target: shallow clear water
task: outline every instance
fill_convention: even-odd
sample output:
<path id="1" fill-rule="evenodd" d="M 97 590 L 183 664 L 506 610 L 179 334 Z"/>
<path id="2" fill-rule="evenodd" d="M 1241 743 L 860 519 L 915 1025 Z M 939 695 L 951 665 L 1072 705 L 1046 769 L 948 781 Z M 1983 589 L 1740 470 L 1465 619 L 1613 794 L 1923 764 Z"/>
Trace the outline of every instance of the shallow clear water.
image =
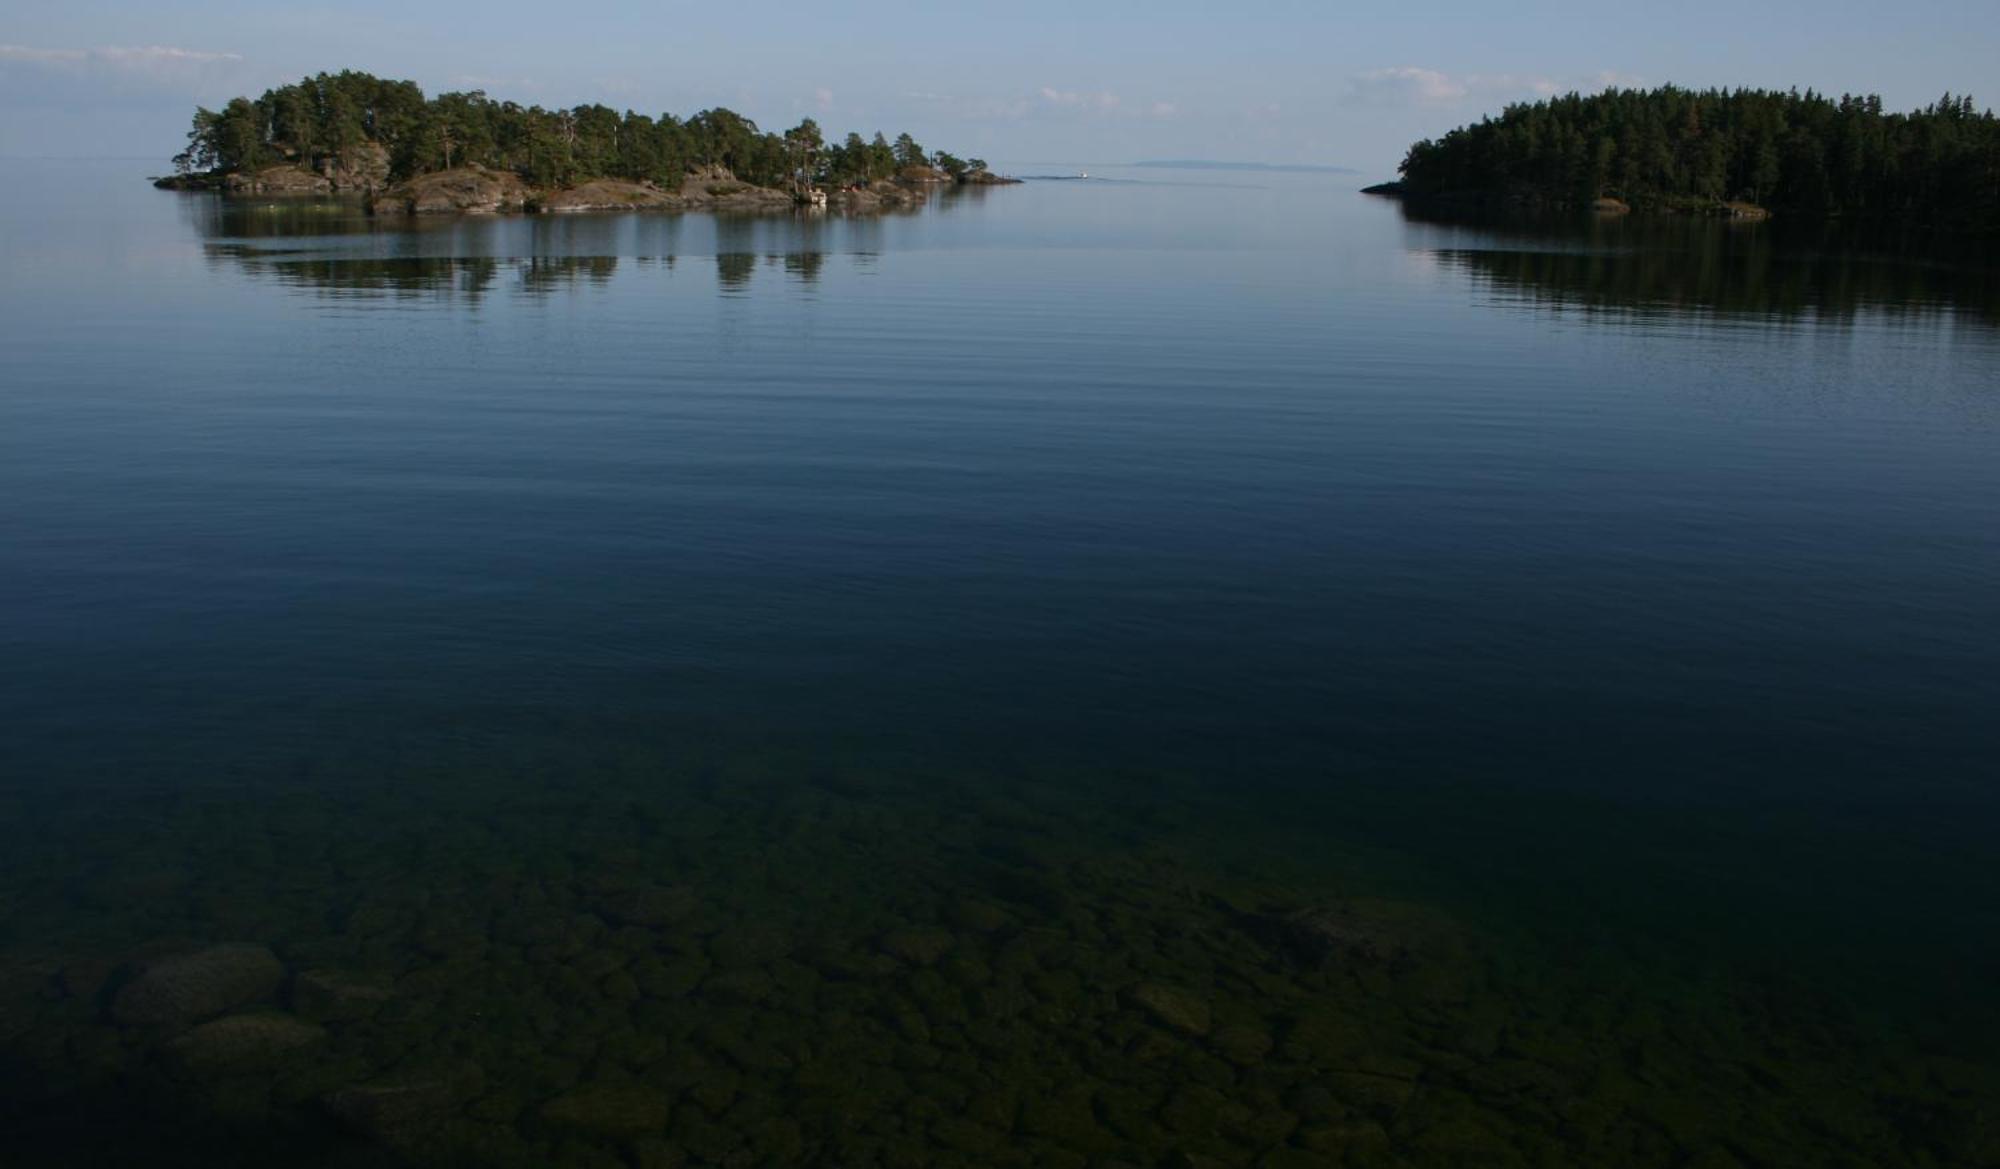
<path id="1" fill-rule="evenodd" d="M 1986 251 L 1755 224 L 1427 224 L 1326 177 L 1049 182 L 943 197 L 916 214 L 856 220 L 624 216 L 372 221 L 351 208 L 156 193 L 139 163 L 64 164 L 0 212 L 0 1109 L 29 1165 L 145 1157 L 190 1163 L 709 1165 L 1980 1164 L 2000 1161 L 1995 749 L 2000 747 L 2000 298 Z"/>

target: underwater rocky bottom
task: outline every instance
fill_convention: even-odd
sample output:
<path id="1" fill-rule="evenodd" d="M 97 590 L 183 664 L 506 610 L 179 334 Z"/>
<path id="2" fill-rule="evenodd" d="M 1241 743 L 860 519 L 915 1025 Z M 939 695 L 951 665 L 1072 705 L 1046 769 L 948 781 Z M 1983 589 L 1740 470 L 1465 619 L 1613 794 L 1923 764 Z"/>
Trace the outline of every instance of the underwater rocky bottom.
<path id="1" fill-rule="evenodd" d="M 558 751 L 269 777 L 8 793 L 0 876 L 0 1115 L 8 1165 L 867 1166 L 1927 1166 L 2000 1164 L 2000 1080 L 1971 1037 L 1954 1053 L 1795 970 L 1619 944 L 1581 928 L 1531 938 L 1418 894 L 1409 867 L 1299 816 L 1246 815 L 1223 793 L 1196 794 L 1165 779 L 849 766 L 786 750 L 671 757 L 606 748 L 586 766 Z"/>

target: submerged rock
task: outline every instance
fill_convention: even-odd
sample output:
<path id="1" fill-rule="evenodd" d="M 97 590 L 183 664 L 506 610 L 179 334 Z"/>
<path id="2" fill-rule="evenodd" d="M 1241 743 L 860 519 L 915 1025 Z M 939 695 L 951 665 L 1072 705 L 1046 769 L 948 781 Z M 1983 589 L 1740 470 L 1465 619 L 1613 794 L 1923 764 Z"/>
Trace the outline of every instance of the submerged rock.
<path id="1" fill-rule="evenodd" d="M 1247 914 L 1242 920 L 1246 930 L 1269 945 L 1307 963 L 1321 964 L 1341 956 L 1368 959 L 1394 957 L 1402 948 L 1379 929 L 1348 914 L 1327 907 L 1312 907 L 1287 912 Z"/>
<path id="2" fill-rule="evenodd" d="M 395 994 L 392 990 L 356 977 L 326 970 L 301 972 L 293 979 L 291 997 L 293 1009 L 306 1018 L 322 1021 L 361 1019 L 372 1015 Z"/>
<path id="3" fill-rule="evenodd" d="M 154 962 L 116 993 L 110 1011 L 116 1021 L 130 1025 L 181 1025 L 198 1022 L 273 996 L 284 979 L 284 967 L 267 947 L 254 944 L 229 944 Z"/>
<path id="4" fill-rule="evenodd" d="M 226 1016 L 200 1025 L 170 1041 L 167 1053 L 187 1070 L 199 1073 L 242 1072 L 267 1068 L 279 1062 L 288 1053 L 325 1039 L 324 1029 L 289 1015 L 260 1013 Z"/>
<path id="5" fill-rule="evenodd" d="M 655 928 L 682 921 L 693 914 L 698 903 L 693 891 L 687 887 L 644 885 L 618 889 L 603 896 L 598 907 L 604 918 L 616 924 Z"/>
<path id="6" fill-rule="evenodd" d="M 1269 1034 L 1260 1028 L 1247 1025 L 1233 1025 L 1217 1029 L 1212 1037 L 1212 1041 L 1217 1051 L 1232 1062 L 1245 1067 L 1259 1063 L 1272 1050 L 1273 1042 Z"/>
<path id="7" fill-rule="evenodd" d="M 57 984 L 67 997 L 88 1002 L 97 1002 L 117 970 L 118 962 L 103 958 L 85 958 L 71 961 L 65 964 L 57 978 Z"/>
<path id="8" fill-rule="evenodd" d="M 478 1066 L 466 1064 L 399 1076 L 342 1089 L 322 1099 L 327 1111 L 354 1131 L 392 1148 L 407 1153 L 424 1148 L 442 1124 L 454 1115 L 460 1103 L 478 1094 L 485 1080 Z"/>
<path id="9" fill-rule="evenodd" d="M 709 941 L 708 952 L 715 964 L 722 967 L 764 965 L 790 954 L 794 946 L 793 939 L 785 932 L 773 926 L 752 922 L 733 926 L 719 933 Z"/>
<path id="10" fill-rule="evenodd" d="M 1211 1025 L 1211 1011 L 1207 1002 L 1187 991 L 1157 983 L 1141 983 L 1129 992 L 1130 999 L 1160 1022 L 1175 1030 L 1194 1036 L 1207 1035 Z"/>
<path id="11" fill-rule="evenodd" d="M 881 946 L 884 951 L 913 965 L 932 966 L 952 948 L 954 941 L 950 933 L 940 930 L 910 929 L 890 932 L 881 939 Z"/>
<path id="12" fill-rule="evenodd" d="M 667 1126 L 675 1102 L 672 1094 L 644 1084 L 628 1082 L 594 1082 L 580 1086 L 545 1103 L 540 1110 L 541 1119 L 553 1125 L 608 1136 L 635 1136 L 659 1132 Z"/>

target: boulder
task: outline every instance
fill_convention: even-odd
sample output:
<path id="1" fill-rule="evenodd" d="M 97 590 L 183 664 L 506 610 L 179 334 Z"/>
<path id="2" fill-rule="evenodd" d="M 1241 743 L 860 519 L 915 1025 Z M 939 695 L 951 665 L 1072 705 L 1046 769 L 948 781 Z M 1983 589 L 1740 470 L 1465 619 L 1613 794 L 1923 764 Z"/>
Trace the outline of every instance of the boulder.
<path id="1" fill-rule="evenodd" d="M 546 1102 L 540 1110 L 541 1119 L 552 1125 L 599 1135 L 631 1137 L 660 1132 L 666 1128 L 675 1102 L 672 1094 L 650 1086 L 633 1082 L 608 1081 L 586 1083 Z"/>
<path id="2" fill-rule="evenodd" d="M 709 940 L 708 952 L 716 966 L 729 967 L 759 966 L 768 964 L 790 954 L 794 947 L 794 941 L 786 932 L 774 926 L 758 922 L 743 922 L 722 931 Z"/>
<path id="3" fill-rule="evenodd" d="M 185 1069 L 202 1074 L 233 1073 L 263 1070 L 281 1062 L 286 1054 L 325 1039 L 324 1029 L 289 1015 L 274 1013 L 229 1015 L 199 1025 L 170 1041 L 166 1052 Z"/>
<path id="4" fill-rule="evenodd" d="M 927 929 L 907 929 L 889 932 L 881 939 L 881 946 L 884 951 L 913 965 L 928 966 L 935 964 L 955 944 L 952 935 L 944 931 Z"/>
<path id="5" fill-rule="evenodd" d="M 1323 964 L 1338 957 L 1375 960 L 1397 956 L 1402 950 L 1401 945 L 1378 926 L 1354 914 L 1327 907 L 1311 907 L 1292 911 L 1248 914 L 1242 920 L 1246 930 L 1272 947 L 1309 964 Z"/>
<path id="6" fill-rule="evenodd" d="M 115 1020 L 126 1025 L 188 1025 L 218 1016 L 238 1007 L 268 999 L 275 993 L 284 979 L 284 967 L 267 947 L 254 944 L 228 944 L 151 963 L 116 993 L 110 1012 Z"/>
<path id="7" fill-rule="evenodd" d="M 790 192 L 759 187 L 741 181 L 719 167 L 696 171 L 687 178 L 677 193 L 682 205 L 689 208 L 731 211 L 765 211 L 789 208 L 795 203 Z"/>
<path id="8" fill-rule="evenodd" d="M 451 1119 L 463 1102 L 478 1094 L 484 1085 L 484 1076 L 476 1065 L 465 1064 L 411 1073 L 342 1089 L 322 1099 L 327 1112 L 356 1132 L 389 1147 L 409 1154 L 425 1148 L 443 1123 Z"/>
<path id="9" fill-rule="evenodd" d="M 1156 983 L 1142 983 L 1132 989 L 1129 996 L 1132 1002 L 1172 1029 L 1193 1036 L 1204 1036 L 1210 1031 L 1211 1011 L 1207 1002 L 1188 991 Z"/>
<path id="10" fill-rule="evenodd" d="M 681 206 L 680 196 L 649 184 L 609 178 L 591 180 L 574 187 L 550 192 L 539 200 L 539 209 L 551 213 L 614 210 L 669 209 Z"/>
<path id="11" fill-rule="evenodd" d="M 525 183 L 511 172 L 489 170 L 477 165 L 418 176 L 388 189 L 376 202 L 377 209 L 398 210 L 412 214 L 516 211 L 525 208 L 531 193 Z"/>
<path id="12" fill-rule="evenodd" d="M 638 885 L 618 889 L 604 895 L 597 907 L 602 915 L 614 924 L 656 928 L 676 923 L 692 915 L 698 904 L 693 891 L 683 886 Z"/>
<path id="13" fill-rule="evenodd" d="M 293 1010 L 308 1019 L 326 1021 L 362 1019 L 371 1016 L 395 994 L 389 988 L 355 976 L 324 970 L 301 972 L 293 980 L 290 997 Z"/>
<path id="14" fill-rule="evenodd" d="M 1230 1061 L 1241 1066 L 1252 1066 L 1263 1060 L 1273 1047 L 1272 1039 L 1268 1033 L 1254 1026 L 1240 1024 L 1218 1028 L 1212 1036 L 1212 1041 L 1217 1051 Z"/>
<path id="15" fill-rule="evenodd" d="M 223 180 L 224 188 L 234 194 L 259 195 L 327 195 L 333 192 L 333 183 L 326 177 L 300 166 L 286 164 L 264 168 L 253 172 L 231 174 Z"/>

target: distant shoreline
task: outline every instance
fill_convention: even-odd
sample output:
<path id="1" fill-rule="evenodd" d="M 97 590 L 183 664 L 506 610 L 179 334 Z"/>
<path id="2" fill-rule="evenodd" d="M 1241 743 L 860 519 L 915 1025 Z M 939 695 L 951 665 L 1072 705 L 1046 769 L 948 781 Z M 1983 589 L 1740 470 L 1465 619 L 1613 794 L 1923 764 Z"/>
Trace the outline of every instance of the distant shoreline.
<path id="1" fill-rule="evenodd" d="M 1312 164 L 1279 164 L 1256 162 L 1236 162 L 1212 160 L 1146 160 L 1127 164 L 1133 168 L 1231 171 L 1271 173 L 1298 173 L 1336 175 L 1355 175 L 1362 172 L 1350 167 Z"/>

